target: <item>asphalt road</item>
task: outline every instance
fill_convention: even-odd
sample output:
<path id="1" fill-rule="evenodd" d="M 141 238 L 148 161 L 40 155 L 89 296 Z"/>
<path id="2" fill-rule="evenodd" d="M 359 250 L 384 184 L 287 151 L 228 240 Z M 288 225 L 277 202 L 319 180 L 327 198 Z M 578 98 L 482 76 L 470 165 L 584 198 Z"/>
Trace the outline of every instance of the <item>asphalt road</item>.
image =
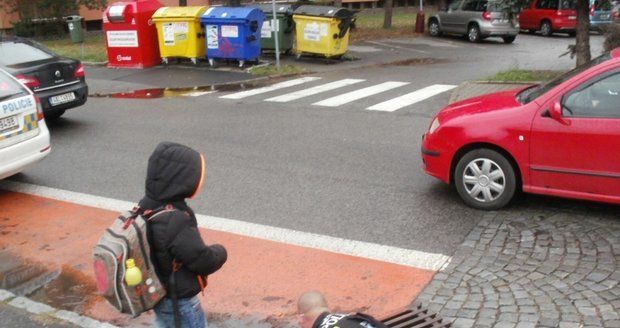
<path id="1" fill-rule="evenodd" d="M 218 98 L 235 92 L 221 92 L 194 97 L 179 97 L 143 100 L 129 99 L 91 98 L 84 107 L 67 112 L 64 118 L 50 125 L 53 141 L 53 152 L 47 159 L 12 179 L 29 183 L 137 202 L 142 195 L 147 158 L 159 141 L 169 140 L 187 144 L 205 153 L 208 160 L 208 177 L 205 192 L 191 203 L 199 213 L 339 237 L 450 255 L 461 242 L 483 213 L 464 206 L 451 188 L 424 174 L 420 168 L 420 140 L 433 115 L 449 102 L 449 91 L 392 112 L 368 111 L 369 106 L 436 84 L 455 85 L 468 80 L 487 77 L 500 70 L 515 68 L 568 69 L 574 64 L 568 57 L 557 58 L 572 40 L 566 37 L 545 38 L 522 34 L 512 46 L 491 41 L 473 45 L 456 38 L 399 40 L 365 44 L 378 57 L 395 52 L 410 53 L 412 58 L 433 58 L 441 60 L 431 64 L 378 65 L 344 70 L 328 69 L 312 75 L 321 79 L 293 87 L 236 100 Z M 386 82 L 402 82 L 408 84 L 335 107 L 321 107 L 313 104 L 324 99 Z M 284 103 L 267 103 L 264 99 L 343 79 L 363 79 L 360 83 Z M 526 197 L 508 210 L 518 212 L 521 207 L 582 206 L 582 203 Z M 600 52 L 601 36 L 593 36 L 593 53 Z"/>

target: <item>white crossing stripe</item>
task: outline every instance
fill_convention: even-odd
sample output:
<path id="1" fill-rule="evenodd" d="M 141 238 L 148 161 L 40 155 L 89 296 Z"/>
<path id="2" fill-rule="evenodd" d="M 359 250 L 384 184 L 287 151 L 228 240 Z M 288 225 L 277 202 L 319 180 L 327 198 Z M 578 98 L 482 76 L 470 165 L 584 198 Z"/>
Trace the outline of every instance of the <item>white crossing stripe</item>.
<path id="1" fill-rule="evenodd" d="M 320 77 L 302 77 L 304 78 L 295 79 L 282 82 L 278 83 L 268 86 L 244 91 L 222 96 L 219 98 L 232 99 L 240 99 L 248 97 L 281 89 L 294 86 L 313 81 L 321 79 Z"/>
<path id="2" fill-rule="evenodd" d="M 192 92 L 188 92 L 184 94 L 183 95 L 183 96 L 190 97 L 198 97 L 209 94 L 217 92 L 218 91 L 190 91 Z"/>
<path id="3" fill-rule="evenodd" d="M 429 98 L 452 89 L 456 87 L 455 85 L 445 85 L 437 84 L 394 98 L 389 100 L 372 106 L 367 108 L 367 110 L 383 111 L 392 112 L 401 108 L 411 105 Z"/>
<path id="4" fill-rule="evenodd" d="M 397 82 L 389 81 L 391 82 L 386 82 L 354 91 L 330 98 L 324 100 L 313 104 L 314 105 L 319 106 L 336 107 L 357 100 L 390 90 L 399 87 L 409 84 L 408 82 Z"/>
<path id="5" fill-rule="evenodd" d="M 362 79 L 344 79 L 342 80 L 336 81 L 328 83 L 307 89 L 301 90 L 267 99 L 264 101 L 277 102 L 287 102 L 309 96 L 339 88 L 361 82 L 366 81 Z"/>

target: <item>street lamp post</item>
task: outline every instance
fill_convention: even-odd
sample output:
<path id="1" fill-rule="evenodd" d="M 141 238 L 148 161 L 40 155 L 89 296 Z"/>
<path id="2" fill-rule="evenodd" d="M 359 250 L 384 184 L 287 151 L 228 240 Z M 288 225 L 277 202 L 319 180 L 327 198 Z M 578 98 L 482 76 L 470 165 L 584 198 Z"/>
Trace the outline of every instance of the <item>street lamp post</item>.
<path id="1" fill-rule="evenodd" d="M 425 23 L 425 16 L 423 6 L 423 0 L 419 1 L 420 8 L 418 13 L 416 17 L 415 29 L 415 33 L 424 33 Z"/>
<path id="2" fill-rule="evenodd" d="M 278 34 L 279 36 L 278 29 L 279 28 L 278 23 L 277 14 L 275 0 L 272 0 L 272 14 L 271 29 L 273 34 L 275 45 L 276 66 L 279 71 L 280 69 L 280 56 L 279 45 Z"/>

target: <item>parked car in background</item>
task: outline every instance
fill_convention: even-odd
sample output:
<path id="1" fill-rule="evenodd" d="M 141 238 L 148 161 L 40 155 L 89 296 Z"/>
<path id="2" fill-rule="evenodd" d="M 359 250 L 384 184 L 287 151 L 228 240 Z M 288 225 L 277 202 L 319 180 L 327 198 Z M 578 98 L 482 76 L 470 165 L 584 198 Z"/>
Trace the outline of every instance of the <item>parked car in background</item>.
<path id="1" fill-rule="evenodd" d="M 612 13 L 613 21 L 616 23 L 620 23 L 620 1 L 615 1 L 614 4 L 614 8 L 613 6 Z"/>
<path id="2" fill-rule="evenodd" d="M 576 4 L 576 0 L 534 0 L 521 11 L 519 18 L 521 29 L 533 32 L 539 31 L 544 36 L 550 36 L 556 32 L 560 32 L 567 33 L 571 36 L 575 36 L 576 32 L 577 17 Z"/>
<path id="3" fill-rule="evenodd" d="M 466 204 L 476 208 L 489 210 L 498 209 L 508 204 L 518 190 L 532 193 L 620 204 L 620 105 L 620 47 L 613 51 L 544 84 L 491 94 L 454 103 L 445 108 L 436 115 L 423 139 L 422 148 L 423 168 L 429 174 L 447 183 L 454 184 L 459 194 Z"/>
<path id="4" fill-rule="evenodd" d="M 44 118 L 40 103 L 29 89 L 8 73 L 0 69 L 0 179 L 16 174 L 35 162 L 39 161 L 50 153 L 50 136 Z"/>
<path id="5" fill-rule="evenodd" d="M 590 29 L 598 31 L 603 31 L 605 27 L 613 23 L 613 15 L 612 11 L 614 7 L 612 1 L 608 0 L 590 0 Z"/>
<path id="6" fill-rule="evenodd" d="M 439 36 L 442 34 L 450 34 L 465 35 L 470 42 L 479 42 L 485 38 L 492 37 L 501 37 L 506 43 L 510 43 L 514 42 L 519 32 L 519 24 L 517 19 L 509 19 L 506 14 L 496 10 L 494 2 L 486 0 L 456 0 L 449 5 L 446 10 L 437 13 L 429 18 L 428 24 L 429 34 L 432 36 Z"/>
<path id="7" fill-rule="evenodd" d="M 36 96 L 40 99 L 43 110 L 47 119 L 54 119 L 60 117 L 68 109 L 83 105 L 87 101 L 88 87 L 85 80 L 85 69 L 79 60 L 62 57 L 57 55 L 43 46 L 31 40 L 20 38 L 1 38 L 0 43 L 0 67 L 13 75 L 34 92 Z"/>

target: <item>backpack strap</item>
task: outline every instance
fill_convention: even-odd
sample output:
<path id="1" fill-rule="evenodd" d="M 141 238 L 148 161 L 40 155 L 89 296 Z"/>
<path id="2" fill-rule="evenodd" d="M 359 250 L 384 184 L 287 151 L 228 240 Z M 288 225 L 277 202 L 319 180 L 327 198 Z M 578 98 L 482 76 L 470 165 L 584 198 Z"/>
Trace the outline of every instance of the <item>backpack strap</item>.
<path id="1" fill-rule="evenodd" d="M 182 267 L 182 263 L 177 261 L 176 259 L 172 259 L 172 268 L 168 283 L 168 290 L 170 298 L 172 299 L 173 309 L 174 324 L 175 328 L 181 328 L 181 315 L 178 300 L 176 280 L 175 273 L 179 271 Z M 155 219 L 161 214 L 177 211 L 180 211 L 170 204 L 159 207 L 153 210 L 146 210 L 140 211 L 140 207 L 134 208 L 135 212 L 142 216 L 147 222 L 151 222 Z"/>

